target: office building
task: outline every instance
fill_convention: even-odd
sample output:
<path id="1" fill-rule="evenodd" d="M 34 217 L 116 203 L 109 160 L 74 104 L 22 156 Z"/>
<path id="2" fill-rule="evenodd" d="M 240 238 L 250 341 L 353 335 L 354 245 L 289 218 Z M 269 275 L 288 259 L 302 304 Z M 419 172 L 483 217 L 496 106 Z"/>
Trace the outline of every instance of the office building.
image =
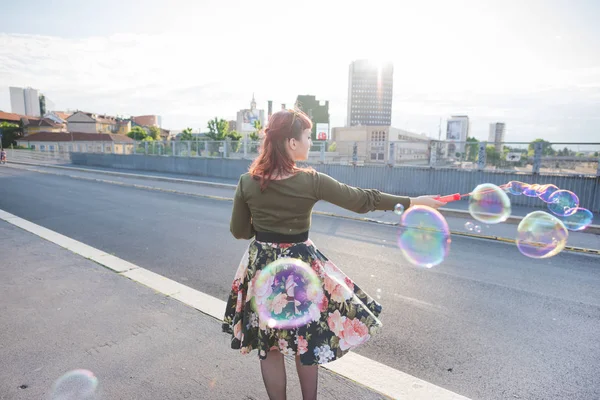
<path id="1" fill-rule="evenodd" d="M 349 69 L 347 113 L 347 126 L 390 126 L 392 115 L 393 77 L 393 64 L 389 63 L 378 64 L 365 60 L 358 60 L 351 63 Z"/>
<path id="2" fill-rule="evenodd" d="M 493 143 L 497 152 L 502 152 L 502 144 L 505 140 L 505 135 L 506 127 L 505 123 L 499 122 L 491 123 L 489 130 L 488 143 L 491 144 Z"/>
<path id="3" fill-rule="evenodd" d="M 296 107 L 306 113 L 313 122 L 312 134 L 313 140 L 329 140 L 329 101 L 318 101 L 315 96 L 309 95 L 298 95 L 296 101 Z"/>
<path id="4" fill-rule="evenodd" d="M 9 88 L 11 103 L 11 111 L 14 113 L 34 117 L 41 117 L 40 102 L 40 97 L 37 89 L 27 88 L 11 87 Z"/>

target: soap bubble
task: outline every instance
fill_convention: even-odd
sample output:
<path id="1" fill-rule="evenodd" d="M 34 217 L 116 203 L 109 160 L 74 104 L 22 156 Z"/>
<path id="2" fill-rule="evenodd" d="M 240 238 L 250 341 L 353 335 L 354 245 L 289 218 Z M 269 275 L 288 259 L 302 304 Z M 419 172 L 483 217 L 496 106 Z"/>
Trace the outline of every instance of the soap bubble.
<path id="1" fill-rule="evenodd" d="M 478 221 L 490 224 L 495 224 L 505 221 L 511 215 L 511 205 L 509 197 L 502 189 L 495 185 L 487 183 L 479 185 L 472 191 L 469 201 L 469 211 L 472 217 Z"/>
<path id="2" fill-rule="evenodd" d="M 400 226 L 398 233 L 398 245 L 402 253 L 407 260 L 414 265 L 430 268 L 441 263 L 449 252 L 450 246 L 450 231 L 447 223 L 443 216 L 436 210 L 432 208 L 424 206 L 414 206 L 407 210 L 401 217 Z"/>
<path id="3" fill-rule="evenodd" d="M 466 222 L 464 226 L 468 231 L 473 231 L 474 227 L 474 224 L 473 223 L 469 221 L 470 222 Z"/>
<path id="4" fill-rule="evenodd" d="M 542 185 L 536 184 L 532 184 L 525 187 L 524 186 L 523 195 L 524 195 L 528 197 L 537 197 L 538 195 L 538 191 L 541 186 Z"/>
<path id="5" fill-rule="evenodd" d="M 522 182 L 516 181 L 512 181 L 508 182 L 507 187 L 508 191 L 513 195 L 522 195 L 524 190 L 528 185 Z"/>
<path id="6" fill-rule="evenodd" d="M 576 194 L 570 191 L 564 190 L 558 190 L 548 197 L 548 207 L 550 211 L 559 216 L 567 216 L 575 212 L 575 210 L 579 205 L 579 199 Z"/>
<path id="7" fill-rule="evenodd" d="M 405 209 L 403 205 L 399 203 L 394 207 L 394 213 L 401 216 Z"/>
<path id="8" fill-rule="evenodd" d="M 516 243 L 519 250 L 523 255 L 533 258 L 549 258 L 561 252 L 565 247 L 568 236 L 568 232 L 564 224 L 556 217 L 544 211 L 537 211 L 527 214 L 518 225 Z"/>
<path id="9" fill-rule="evenodd" d="M 481 233 L 482 229 L 481 226 L 477 225 L 474 226 L 474 231 L 477 233 Z"/>
<path id="10" fill-rule="evenodd" d="M 325 299 L 321 281 L 318 275 L 308 264 L 301 260 L 292 258 L 280 258 L 263 268 L 257 275 L 254 280 L 249 283 L 248 294 L 254 310 L 258 313 L 260 321 L 271 328 L 284 329 L 292 329 L 320 319 L 320 308 Z M 339 290 L 345 289 L 351 291 L 342 280 L 339 284 L 344 286 Z"/>
<path id="11" fill-rule="evenodd" d="M 92 372 L 84 369 L 71 370 L 59 378 L 53 385 L 51 393 L 51 400 L 89 400 L 94 399 L 98 381 Z"/>
<path id="12" fill-rule="evenodd" d="M 593 220 L 593 216 L 592 212 L 587 209 L 580 207 L 576 207 L 573 212 L 566 216 L 562 217 L 562 221 L 567 229 L 573 231 L 580 231 L 585 229 L 591 224 Z"/>
<path id="13" fill-rule="evenodd" d="M 557 191 L 560 189 L 557 186 L 552 184 L 547 184 L 549 185 L 543 185 L 538 192 L 538 197 L 543 201 L 546 203 L 550 203 L 549 197 Z"/>

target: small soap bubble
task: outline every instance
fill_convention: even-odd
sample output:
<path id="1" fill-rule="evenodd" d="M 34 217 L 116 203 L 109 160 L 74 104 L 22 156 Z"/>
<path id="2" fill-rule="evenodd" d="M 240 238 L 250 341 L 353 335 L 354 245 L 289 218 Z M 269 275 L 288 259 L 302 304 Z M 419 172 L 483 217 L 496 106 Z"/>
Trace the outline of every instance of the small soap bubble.
<path id="1" fill-rule="evenodd" d="M 82 369 L 68 371 L 54 383 L 51 393 L 51 400 L 91 400 L 95 398 L 98 381 L 95 375 L 91 371 Z"/>
<path id="2" fill-rule="evenodd" d="M 481 233 L 482 229 L 481 226 L 477 225 L 474 226 L 474 231 L 477 233 Z"/>
<path id="3" fill-rule="evenodd" d="M 500 187 L 488 183 L 479 185 L 472 191 L 469 201 L 469 211 L 472 217 L 476 220 L 484 223 L 493 224 L 499 223 L 507 220 L 511 213 L 511 203 L 507 194 Z"/>
<path id="4" fill-rule="evenodd" d="M 568 236 L 568 231 L 564 224 L 556 217 L 546 212 L 540 211 L 535 211 L 525 216 L 519 224 L 517 230 L 516 244 L 520 252 L 524 255 L 531 258 L 549 258 L 559 253 L 565 248 Z"/>
<path id="5" fill-rule="evenodd" d="M 464 226 L 466 230 L 471 231 L 473 231 L 474 227 L 474 224 L 473 223 L 469 221 L 470 222 L 466 222 Z"/>
<path id="6" fill-rule="evenodd" d="M 570 191 L 566 190 L 558 190 L 548 197 L 548 208 L 551 212 L 560 217 L 567 216 L 575 212 L 579 205 L 579 200 L 578 196 L 574 193 Z"/>
<path id="7" fill-rule="evenodd" d="M 436 210 L 432 208 L 424 206 L 414 206 L 409 209 L 402 215 L 398 232 L 398 245 L 405 258 L 413 265 L 430 268 L 441 263 L 445 258 L 449 252 L 450 246 L 450 231 L 447 223 L 443 216 Z"/>
<path id="8" fill-rule="evenodd" d="M 398 215 L 402 215 L 405 209 L 403 205 L 399 203 L 394 207 L 394 213 Z"/>

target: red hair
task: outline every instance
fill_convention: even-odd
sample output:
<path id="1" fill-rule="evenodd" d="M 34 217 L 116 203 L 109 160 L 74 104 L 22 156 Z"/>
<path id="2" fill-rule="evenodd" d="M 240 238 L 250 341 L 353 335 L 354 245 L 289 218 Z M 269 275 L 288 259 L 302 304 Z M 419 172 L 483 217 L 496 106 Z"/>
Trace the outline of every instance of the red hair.
<path id="1" fill-rule="evenodd" d="M 272 114 L 264 131 L 264 137 L 260 152 L 258 156 L 250 166 L 249 171 L 253 178 L 260 181 L 261 191 L 264 191 L 274 176 L 293 174 L 301 171 L 308 172 L 314 172 L 313 168 L 300 168 L 296 166 L 295 162 L 288 154 L 286 150 L 286 142 L 292 138 L 300 140 L 304 130 L 308 129 L 312 129 L 312 122 L 308 116 L 303 112 L 299 110 L 282 110 Z"/>

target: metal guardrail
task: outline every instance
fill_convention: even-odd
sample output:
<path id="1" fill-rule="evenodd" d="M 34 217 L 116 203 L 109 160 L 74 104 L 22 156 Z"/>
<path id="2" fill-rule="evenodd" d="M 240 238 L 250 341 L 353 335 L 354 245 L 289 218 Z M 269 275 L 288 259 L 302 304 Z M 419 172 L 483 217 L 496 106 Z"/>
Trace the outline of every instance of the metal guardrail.
<path id="1" fill-rule="evenodd" d="M 369 165 L 410 166 L 436 168 L 558 175 L 600 176 L 600 143 L 540 143 L 512 142 L 498 143 L 476 142 L 460 142 L 416 140 L 414 141 L 362 141 L 314 142 L 309 154 L 308 163 L 343 165 Z M 48 161 L 53 159 L 68 160 L 69 151 L 91 153 L 137 154 L 164 156 L 243 159 L 253 159 L 258 155 L 261 143 L 249 141 L 208 141 L 204 140 L 188 141 L 176 141 L 141 141 L 133 143 L 66 143 L 46 144 L 43 149 L 36 148 L 34 152 L 45 155 L 33 156 Z"/>

